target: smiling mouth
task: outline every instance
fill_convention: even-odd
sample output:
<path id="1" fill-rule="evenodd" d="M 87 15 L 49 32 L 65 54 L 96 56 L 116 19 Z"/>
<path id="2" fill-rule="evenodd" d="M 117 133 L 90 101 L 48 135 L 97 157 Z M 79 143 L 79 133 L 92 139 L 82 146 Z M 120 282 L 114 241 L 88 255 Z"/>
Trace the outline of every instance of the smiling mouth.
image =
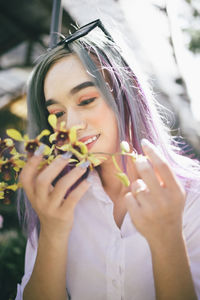
<path id="1" fill-rule="evenodd" d="M 87 139 L 87 137 L 85 138 L 80 139 L 79 141 L 83 142 L 88 148 L 92 148 L 91 147 L 98 139 L 100 135 L 100 134 L 97 135 L 88 137 Z"/>

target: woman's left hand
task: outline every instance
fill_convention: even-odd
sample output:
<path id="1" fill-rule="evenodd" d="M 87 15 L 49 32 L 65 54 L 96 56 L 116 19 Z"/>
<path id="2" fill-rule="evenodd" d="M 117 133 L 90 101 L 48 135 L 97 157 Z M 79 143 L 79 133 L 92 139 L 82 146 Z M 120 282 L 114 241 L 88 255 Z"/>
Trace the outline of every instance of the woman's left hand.
<path id="1" fill-rule="evenodd" d="M 143 140 L 142 146 L 146 157 L 136 160 L 135 165 L 140 178 L 132 183 L 131 188 L 131 192 L 127 193 L 125 196 L 126 205 L 131 217 L 132 221 L 136 228 L 150 243 L 158 241 L 161 242 L 166 238 L 182 234 L 182 215 L 184 207 L 186 195 L 185 191 L 166 161 L 158 152 L 155 146 L 146 140 Z"/>

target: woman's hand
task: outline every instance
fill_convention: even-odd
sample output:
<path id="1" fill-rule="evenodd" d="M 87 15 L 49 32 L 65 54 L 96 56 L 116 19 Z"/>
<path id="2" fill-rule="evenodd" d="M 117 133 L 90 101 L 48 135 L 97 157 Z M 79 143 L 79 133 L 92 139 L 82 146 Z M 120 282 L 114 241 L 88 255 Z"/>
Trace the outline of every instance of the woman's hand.
<path id="1" fill-rule="evenodd" d="M 161 242 L 171 236 L 182 236 L 182 215 L 184 207 L 186 194 L 183 188 L 177 179 L 164 158 L 159 154 L 155 146 L 146 140 L 143 140 L 142 146 L 144 152 L 148 159 L 142 157 L 142 159 L 138 159 L 135 164 L 136 168 L 141 179 L 139 179 L 132 183 L 131 191 L 125 195 L 125 201 L 133 223 L 139 232 L 146 238 L 149 243 L 157 241 Z"/>
<path id="2" fill-rule="evenodd" d="M 79 167 L 75 168 L 65 175 L 56 183 L 55 187 L 51 186 L 53 181 L 67 164 L 69 159 L 67 159 L 61 156 L 56 158 L 52 163 L 42 170 L 38 171 L 38 167 L 42 159 L 42 155 L 38 156 L 34 156 L 27 162 L 20 175 L 20 180 L 31 204 L 40 219 L 41 231 L 46 237 L 51 237 L 62 238 L 67 237 L 72 228 L 74 212 L 74 209 L 77 203 L 89 187 L 89 184 L 85 179 L 70 193 L 65 200 L 64 197 L 67 191 L 87 170 Z"/>

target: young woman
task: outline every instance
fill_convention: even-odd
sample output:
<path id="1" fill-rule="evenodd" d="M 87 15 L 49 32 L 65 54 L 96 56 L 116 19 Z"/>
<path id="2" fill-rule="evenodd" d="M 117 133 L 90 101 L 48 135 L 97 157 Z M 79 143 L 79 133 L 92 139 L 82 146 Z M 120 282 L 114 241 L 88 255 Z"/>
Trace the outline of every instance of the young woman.
<path id="1" fill-rule="evenodd" d="M 26 249 L 25 272 L 22 282 L 18 287 L 16 299 L 59 300 L 69 299 L 76 300 L 133 300 L 157 299 L 168 300 L 187 300 L 200 299 L 200 193 L 199 189 L 200 168 L 198 163 L 181 155 L 181 151 L 168 133 L 158 109 L 156 102 L 149 93 L 145 93 L 133 71 L 122 57 L 118 48 L 99 21 L 95 21 L 80 29 L 42 57 L 33 72 L 28 91 L 29 130 L 32 137 L 36 136 L 45 128 L 49 127 L 47 120 L 49 114 L 56 114 L 59 122 L 65 121 L 67 128 L 78 125 L 78 139 L 86 144 L 90 152 L 103 152 L 107 158 L 64 199 L 67 190 L 86 172 L 86 168 L 76 167 L 66 174 L 53 186 L 52 182 L 68 163 L 69 159 L 66 155 L 57 157 L 50 165 L 39 172 L 37 168 L 43 158 L 38 150 L 21 172 L 20 179 L 27 196 L 26 207 L 26 218 L 29 236 Z M 138 153 L 146 155 L 134 163 L 118 158 L 118 162 L 126 172 L 131 182 L 130 188 L 123 186 L 115 174 L 113 163 L 109 155 L 119 151 L 119 143 L 125 139 Z M 97 26 L 105 32 L 100 31 Z"/>

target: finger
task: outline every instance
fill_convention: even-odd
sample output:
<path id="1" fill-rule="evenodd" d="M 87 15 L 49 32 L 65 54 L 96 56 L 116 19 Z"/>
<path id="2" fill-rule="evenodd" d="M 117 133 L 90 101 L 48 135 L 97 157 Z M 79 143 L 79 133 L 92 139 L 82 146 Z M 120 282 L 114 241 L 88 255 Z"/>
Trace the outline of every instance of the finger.
<path id="1" fill-rule="evenodd" d="M 90 184 L 87 180 L 83 180 L 69 195 L 63 202 L 62 204 L 62 208 L 63 210 L 67 210 L 71 209 L 73 210 L 78 202 L 86 192 L 90 186 Z"/>
<path id="2" fill-rule="evenodd" d="M 157 176 L 156 177 L 155 171 L 148 160 L 144 156 L 141 156 L 135 161 L 135 165 L 138 172 L 141 178 L 155 197 L 159 197 L 161 193 L 161 188 L 160 183 Z"/>
<path id="3" fill-rule="evenodd" d="M 131 185 L 131 191 L 134 197 L 138 193 L 149 189 L 148 188 L 147 186 L 142 179 L 138 179 L 134 181 Z"/>
<path id="4" fill-rule="evenodd" d="M 68 163 L 69 159 L 68 158 L 66 159 L 61 156 L 59 156 L 49 165 L 38 175 L 35 181 L 36 193 L 38 195 L 42 195 L 44 199 L 45 198 L 47 197 L 49 191 L 49 187 L 54 179 L 58 176 L 58 175 Z"/>
<path id="5" fill-rule="evenodd" d="M 144 206 L 149 207 L 153 204 L 149 196 L 149 190 L 147 186 L 146 185 L 143 180 L 139 179 L 138 179 L 132 183 L 131 187 L 131 191 L 134 197 L 137 201 L 140 206 Z"/>
<path id="6" fill-rule="evenodd" d="M 62 200 L 63 200 L 65 195 L 67 191 L 86 171 L 86 169 L 85 168 L 77 167 L 73 169 L 68 173 L 61 178 L 56 184 L 53 190 L 50 195 L 51 200 L 56 204 L 54 205 L 59 205 L 61 201 Z"/>
<path id="7" fill-rule="evenodd" d="M 25 165 L 22 170 L 19 176 L 19 181 L 21 182 L 24 189 L 29 199 L 34 196 L 34 183 L 35 177 L 38 173 L 38 168 L 42 160 L 42 156 L 32 156 Z"/>
<path id="8" fill-rule="evenodd" d="M 156 171 L 158 175 L 161 179 L 165 187 L 167 187 L 173 189 L 177 189 L 178 186 L 180 186 L 180 184 L 177 179 L 175 175 L 169 166 L 166 160 L 158 151 L 156 147 L 147 140 L 145 139 L 143 139 L 141 143 L 144 152 L 147 156 L 152 164 L 153 167 Z"/>
<path id="9" fill-rule="evenodd" d="M 126 206 L 127 209 L 133 222 L 134 222 L 135 219 L 140 216 L 140 205 L 136 199 L 136 198 L 133 197 L 132 193 L 128 192 L 125 196 L 124 198 Z"/>

